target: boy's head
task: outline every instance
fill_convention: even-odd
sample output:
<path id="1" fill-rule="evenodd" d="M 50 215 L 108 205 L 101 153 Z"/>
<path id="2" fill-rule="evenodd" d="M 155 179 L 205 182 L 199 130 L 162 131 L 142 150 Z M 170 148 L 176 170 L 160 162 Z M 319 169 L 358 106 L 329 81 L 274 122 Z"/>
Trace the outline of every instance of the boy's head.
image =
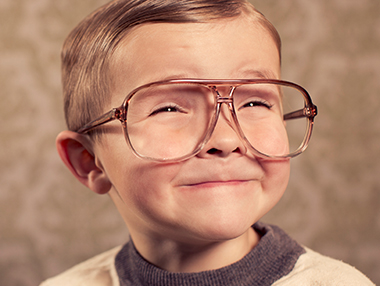
<path id="1" fill-rule="evenodd" d="M 138 250 L 148 260 L 165 268 L 153 245 L 163 242 L 175 242 L 181 245 L 202 247 L 215 242 L 231 241 L 234 254 L 227 257 L 235 261 L 250 249 L 259 238 L 250 227 L 278 202 L 285 190 L 289 175 L 289 156 L 277 156 L 276 160 L 261 156 L 260 152 L 278 155 L 288 151 L 282 104 L 284 96 L 279 85 L 295 90 L 303 103 L 303 91 L 293 84 L 280 81 L 280 40 L 272 25 L 246 1 L 185 1 L 137 1 L 114 1 L 92 14 L 73 31 L 66 42 L 63 54 L 63 78 L 66 114 L 69 129 L 74 131 L 112 108 L 125 104 L 100 119 L 99 123 L 106 123 L 100 140 L 92 140 L 87 133 L 64 131 L 57 137 L 59 155 L 77 179 L 96 193 L 102 194 L 109 193 L 127 225 Z M 179 160 L 162 162 L 162 154 L 172 154 L 174 148 L 180 150 L 172 156 Z M 303 117 L 302 109 L 286 115 L 290 118 Z M 123 121 L 123 128 L 115 121 L 109 115 L 128 118 Z M 153 160 L 134 156 L 141 151 L 152 155 Z M 197 135 L 206 139 L 194 150 Z M 145 85 L 157 81 L 162 83 L 151 88 Z M 221 259 L 214 267 L 226 265 Z M 206 132 L 200 134 L 199 130 L 204 124 Z M 257 153 L 250 143 L 260 147 Z M 145 88 L 130 94 L 140 86 Z M 194 149 L 185 150 L 188 143 Z M 172 79 L 181 79 L 173 85 Z M 123 130 L 128 134 L 126 143 Z M 181 136 L 186 139 L 179 144 Z"/>
<path id="2" fill-rule="evenodd" d="M 62 52 L 62 76 L 66 122 L 69 130 L 75 131 L 104 112 L 103 108 L 106 103 L 110 103 L 113 86 L 110 63 L 122 40 L 130 31 L 141 25 L 148 23 L 188 23 L 207 22 L 232 18 L 245 15 L 252 19 L 251 25 L 259 25 L 265 28 L 274 40 L 280 55 L 281 45 L 281 40 L 276 30 L 271 23 L 246 0 L 219 0 L 215 1 L 205 0 L 170 0 L 152 1 L 119 0 L 113 1 L 97 10 L 81 22 L 71 33 L 66 40 Z"/>

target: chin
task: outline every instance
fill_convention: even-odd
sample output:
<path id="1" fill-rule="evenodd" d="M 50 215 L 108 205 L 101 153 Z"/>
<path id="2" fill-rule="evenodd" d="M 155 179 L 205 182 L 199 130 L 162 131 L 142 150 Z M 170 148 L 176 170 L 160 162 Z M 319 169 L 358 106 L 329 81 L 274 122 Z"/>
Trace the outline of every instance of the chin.
<path id="1" fill-rule="evenodd" d="M 199 236 L 206 240 L 213 241 L 223 241 L 236 239 L 246 233 L 257 220 L 250 218 L 246 215 L 240 217 L 238 216 L 233 216 L 223 215 L 225 216 L 212 217 L 206 222 L 201 223 L 203 224 L 198 224 L 199 228 L 195 229 L 197 230 Z"/>

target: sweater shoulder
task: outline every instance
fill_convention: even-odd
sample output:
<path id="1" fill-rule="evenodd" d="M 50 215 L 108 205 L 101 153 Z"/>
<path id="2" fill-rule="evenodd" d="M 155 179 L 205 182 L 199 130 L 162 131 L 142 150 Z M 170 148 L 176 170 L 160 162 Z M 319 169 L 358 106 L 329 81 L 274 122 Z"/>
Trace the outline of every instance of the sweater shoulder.
<path id="1" fill-rule="evenodd" d="M 300 256 L 293 269 L 289 274 L 283 277 L 272 285 L 280 286 L 295 285 L 321 285 L 319 286 L 328 285 L 333 285 L 358 286 L 356 285 L 374 286 L 375 284 L 370 281 L 365 275 L 353 267 L 343 262 L 320 254 L 305 247 L 306 252 Z"/>
<path id="2" fill-rule="evenodd" d="M 119 281 L 115 267 L 115 257 L 122 247 L 119 246 L 102 253 L 79 264 L 54 277 L 48 279 L 40 284 L 40 286 L 68 286 L 66 285 L 75 286 L 119 286 Z"/>

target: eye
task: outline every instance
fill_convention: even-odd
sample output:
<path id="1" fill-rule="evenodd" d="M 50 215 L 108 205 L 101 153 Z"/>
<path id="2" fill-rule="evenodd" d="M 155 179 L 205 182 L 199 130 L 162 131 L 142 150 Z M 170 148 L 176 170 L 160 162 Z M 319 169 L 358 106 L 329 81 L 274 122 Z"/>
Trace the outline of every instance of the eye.
<path id="1" fill-rule="evenodd" d="M 167 105 L 169 106 L 165 106 L 158 108 L 149 114 L 149 116 L 152 116 L 157 115 L 161 113 L 171 113 L 180 112 L 185 113 L 185 111 L 180 107 L 176 105 Z"/>
<path id="2" fill-rule="evenodd" d="M 267 102 L 263 100 L 253 100 L 246 103 L 237 110 L 240 110 L 244 108 L 253 107 L 262 107 L 266 108 L 270 110 L 271 109 L 273 105 L 272 105 Z"/>

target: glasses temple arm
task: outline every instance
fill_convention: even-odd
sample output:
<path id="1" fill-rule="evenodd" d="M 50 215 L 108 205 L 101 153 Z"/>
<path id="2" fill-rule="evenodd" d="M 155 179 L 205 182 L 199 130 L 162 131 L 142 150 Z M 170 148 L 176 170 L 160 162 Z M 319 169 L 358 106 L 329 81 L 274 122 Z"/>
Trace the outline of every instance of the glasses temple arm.
<path id="1" fill-rule="evenodd" d="M 75 132 L 80 133 L 86 133 L 91 130 L 101 125 L 119 118 L 120 110 L 117 108 L 115 108 L 110 111 L 104 114 L 100 117 L 90 122 L 82 127 L 78 130 Z"/>
<path id="2" fill-rule="evenodd" d="M 313 119 L 317 114 L 317 107 L 314 105 L 310 106 L 307 106 L 302 109 L 292 112 L 288 113 L 284 115 L 284 120 L 288 120 L 295 119 L 299 118 L 306 117 Z"/>

